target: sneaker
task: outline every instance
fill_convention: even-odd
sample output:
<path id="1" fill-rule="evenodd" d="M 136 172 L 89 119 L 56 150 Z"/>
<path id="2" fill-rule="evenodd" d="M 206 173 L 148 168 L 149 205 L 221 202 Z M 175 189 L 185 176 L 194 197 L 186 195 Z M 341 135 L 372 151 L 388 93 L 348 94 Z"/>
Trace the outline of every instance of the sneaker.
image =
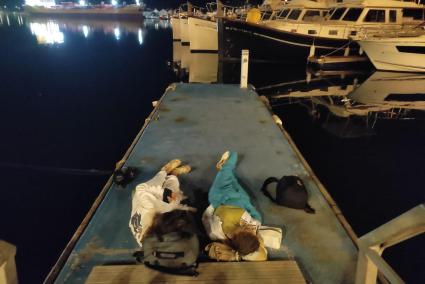
<path id="1" fill-rule="evenodd" d="M 160 169 L 163 171 L 166 171 L 167 173 L 168 174 L 174 170 L 176 168 L 180 166 L 181 162 L 182 161 L 178 159 L 174 159 L 170 161 Z"/>
<path id="2" fill-rule="evenodd" d="M 190 172 L 191 171 L 191 167 L 188 165 L 183 165 L 185 166 L 181 166 L 176 168 L 172 171 L 171 170 L 171 175 L 173 175 L 177 176 L 181 174 L 186 174 Z"/>
<path id="3" fill-rule="evenodd" d="M 228 151 L 226 151 L 222 156 L 218 163 L 216 164 L 216 168 L 219 170 L 221 170 L 222 167 L 229 158 L 230 156 L 230 152 Z"/>

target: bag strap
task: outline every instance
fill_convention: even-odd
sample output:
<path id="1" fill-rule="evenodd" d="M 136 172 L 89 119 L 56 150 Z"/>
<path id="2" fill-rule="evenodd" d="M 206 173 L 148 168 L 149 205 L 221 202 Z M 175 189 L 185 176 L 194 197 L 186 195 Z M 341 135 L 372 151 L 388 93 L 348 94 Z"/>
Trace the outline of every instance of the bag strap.
<path id="1" fill-rule="evenodd" d="M 153 254 L 156 257 L 160 259 L 176 259 L 180 257 L 184 257 L 184 252 L 168 252 L 154 251 Z"/>
<path id="2" fill-rule="evenodd" d="M 267 190 L 267 186 L 271 183 L 276 182 L 276 184 L 279 180 L 275 177 L 270 177 L 266 179 L 263 184 L 261 190 L 265 196 L 267 196 L 271 201 L 275 202 L 275 201 L 271 195 Z"/>

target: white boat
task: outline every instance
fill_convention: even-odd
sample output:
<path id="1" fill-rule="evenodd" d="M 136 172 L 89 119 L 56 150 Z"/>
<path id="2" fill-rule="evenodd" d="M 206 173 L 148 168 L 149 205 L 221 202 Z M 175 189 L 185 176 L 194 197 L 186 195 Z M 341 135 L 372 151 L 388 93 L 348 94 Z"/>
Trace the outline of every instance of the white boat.
<path id="1" fill-rule="evenodd" d="M 248 10 L 244 7 L 236 7 L 221 5 L 217 6 L 215 12 L 212 7 L 215 5 L 207 5 L 208 13 L 197 13 L 201 10 L 194 10 L 188 17 L 188 24 L 190 47 L 191 52 L 200 53 L 198 52 L 210 53 L 218 52 L 218 40 L 217 17 L 217 11 L 219 10 L 220 15 L 232 18 L 246 18 L 246 14 Z M 283 3 L 285 1 L 277 0 L 267 0 L 262 4 L 261 8 L 270 10 L 273 7 L 278 7 L 279 3 Z"/>
<path id="2" fill-rule="evenodd" d="M 418 36 L 403 37 L 399 36 L 395 37 L 373 37 L 360 40 L 358 42 L 362 49 L 365 52 L 377 70 L 382 70 L 408 72 L 425 72 L 425 33 Z"/>
<path id="3" fill-rule="evenodd" d="M 181 58 L 180 66 L 182 69 L 186 69 L 187 72 L 190 72 L 191 60 L 192 59 L 189 47 L 188 45 L 181 45 L 180 51 L 181 55 L 180 59 Z"/>
<path id="4" fill-rule="evenodd" d="M 179 20 L 180 26 L 180 34 L 181 44 L 184 45 L 190 45 L 189 35 L 188 26 L 188 19 L 187 15 L 182 14 L 181 16 L 180 14 L 180 22 Z"/>
<path id="5" fill-rule="evenodd" d="M 172 31 L 173 41 L 181 41 L 180 26 L 180 19 L 178 13 L 177 15 L 173 15 L 171 18 Z"/>
<path id="6" fill-rule="evenodd" d="M 353 1 L 345 1 L 340 3 L 330 0 L 293 0 L 282 9 L 271 13 L 263 13 L 260 21 L 256 23 L 227 19 L 223 19 L 220 31 L 219 49 L 224 51 L 224 57 L 240 57 L 241 49 L 249 49 L 251 58 L 261 60 L 280 60 L 285 61 L 298 59 L 304 59 L 312 55 L 343 55 L 357 53 L 359 46 L 350 38 L 365 30 L 375 31 L 390 30 L 396 30 L 406 26 L 420 24 L 423 20 L 424 6 L 411 1 L 377 0 Z M 335 6 L 332 10 L 330 5 Z"/>
<path id="7" fill-rule="evenodd" d="M 160 19 L 163 20 L 169 20 L 170 18 L 170 12 L 164 9 L 163 9 L 159 11 L 158 14 Z"/>
<path id="8" fill-rule="evenodd" d="M 153 9 L 145 9 L 147 10 L 143 11 L 143 15 L 144 19 L 155 19 L 153 20 L 159 19 L 159 11 L 157 9 L 151 10 Z"/>
<path id="9" fill-rule="evenodd" d="M 188 17 L 188 32 L 190 47 L 191 52 L 218 52 L 218 40 L 217 23 L 214 19 L 191 16 L 192 17 Z"/>

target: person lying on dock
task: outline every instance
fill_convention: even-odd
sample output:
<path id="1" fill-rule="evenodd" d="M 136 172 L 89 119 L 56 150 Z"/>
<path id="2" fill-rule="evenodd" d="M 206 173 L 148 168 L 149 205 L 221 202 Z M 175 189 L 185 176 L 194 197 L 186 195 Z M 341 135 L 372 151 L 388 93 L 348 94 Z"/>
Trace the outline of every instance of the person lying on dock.
<path id="1" fill-rule="evenodd" d="M 234 172 L 237 161 L 237 153 L 227 151 L 222 156 L 217 165 L 218 172 L 212 185 L 209 191 L 208 198 L 210 205 L 203 214 L 202 221 L 210 239 L 222 241 L 231 246 L 243 260 L 267 260 L 267 251 L 263 246 L 261 238 L 257 235 L 257 231 L 261 223 L 262 218 L 260 214 L 252 204 L 248 195 L 239 183 Z"/>
<path id="2" fill-rule="evenodd" d="M 169 162 L 150 180 L 136 186 L 132 200 L 132 209 L 129 224 L 130 229 L 139 245 L 142 246 L 143 237 L 151 225 L 155 214 L 169 212 L 176 209 L 196 212 L 196 208 L 190 207 L 181 203 L 186 197 L 180 189 L 180 185 L 177 176 L 181 174 L 185 174 L 191 172 L 191 167 L 188 165 L 181 166 L 181 161 L 176 159 Z"/>

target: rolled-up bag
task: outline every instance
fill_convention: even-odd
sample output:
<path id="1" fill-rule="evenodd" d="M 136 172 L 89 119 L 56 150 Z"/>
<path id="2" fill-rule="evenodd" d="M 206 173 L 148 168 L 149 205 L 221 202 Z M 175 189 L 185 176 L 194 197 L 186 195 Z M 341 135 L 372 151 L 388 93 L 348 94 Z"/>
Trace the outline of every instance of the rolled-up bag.
<path id="1" fill-rule="evenodd" d="M 283 235 L 282 233 L 282 229 L 277 227 L 263 226 L 261 226 L 258 231 L 259 236 L 260 235 L 264 242 L 264 246 L 268 248 L 279 249 L 281 245 Z"/>

